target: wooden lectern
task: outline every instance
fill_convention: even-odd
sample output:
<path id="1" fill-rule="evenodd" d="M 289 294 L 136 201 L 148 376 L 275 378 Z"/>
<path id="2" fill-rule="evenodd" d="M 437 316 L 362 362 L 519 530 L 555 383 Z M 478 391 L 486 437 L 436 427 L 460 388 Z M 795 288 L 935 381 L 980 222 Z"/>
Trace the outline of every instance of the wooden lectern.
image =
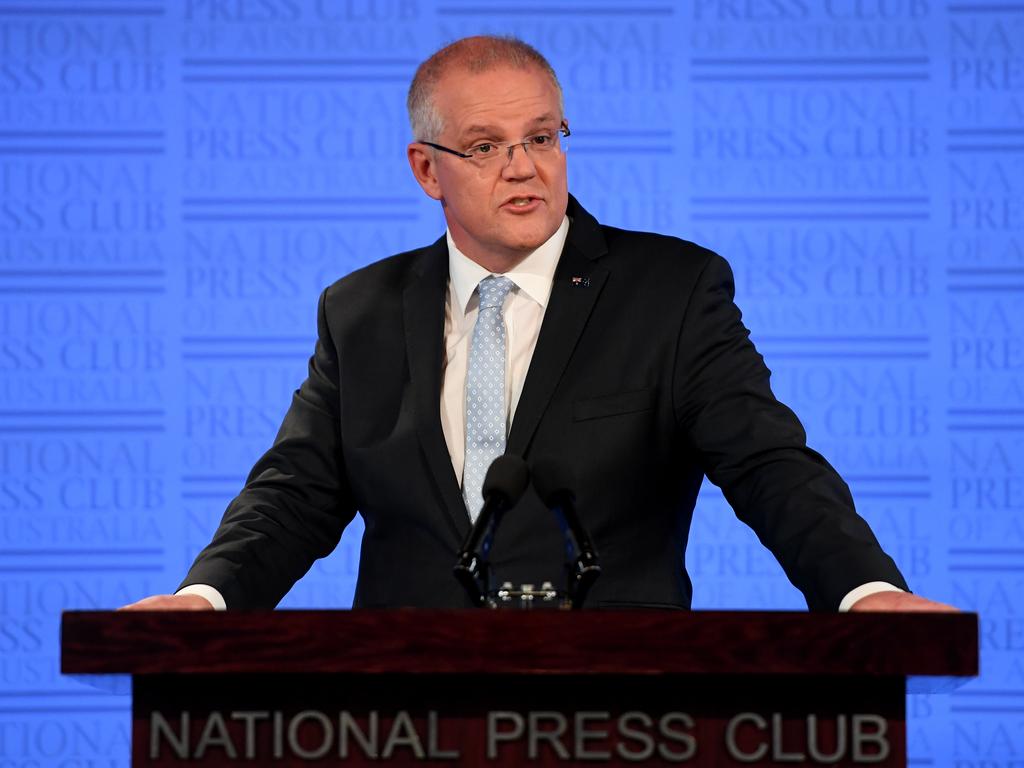
<path id="1" fill-rule="evenodd" d="M 314 766 L 319 765 L 649 765 L 742 766 L 780 765 L 901 766 L 906 764 L 905 693 L 950 690 L 978 672 L 978 622 L 976 614 L 813 614 L 794 612 L 367 610 L 359 611 L 286 611 L 249 613 L 67 612 L 62 620 L 62 672 L 72 674 L 133 676 L 133 766 L 230 765 Z"/>

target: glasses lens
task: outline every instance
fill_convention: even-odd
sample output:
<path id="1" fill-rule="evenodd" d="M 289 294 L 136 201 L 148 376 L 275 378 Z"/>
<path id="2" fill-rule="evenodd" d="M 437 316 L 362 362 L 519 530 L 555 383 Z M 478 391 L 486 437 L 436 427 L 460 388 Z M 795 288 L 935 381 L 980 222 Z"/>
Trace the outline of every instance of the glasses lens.
<path id="1" fill-rule="evenodd" d="M 526 142 L 531 152 L 547 152 L 558 148 L 559 144 L 560 134 L 556 131 L 548 131 L 532 135 Z"/>
<path id="2" fill-rule="evenodd" d="M 499 143 L 478 145 L 466 150 L 474 162 L 480 164 L 491 164 L 498 158 L 504 158 L 507 163 L 517 149 L 530 154 L 545 154 L 558 150 L 564 151 L 567 147 L 565 138 L 560 131 L 545 131 L 533 135 L 519 142 L 509 144 Z"/>
<path id="3" fill-rule="evenodd" d="M 506 155 L 506 149 L 494 144 L 480 144 L 465 151 L 477 162 L 485 163 Z"/>

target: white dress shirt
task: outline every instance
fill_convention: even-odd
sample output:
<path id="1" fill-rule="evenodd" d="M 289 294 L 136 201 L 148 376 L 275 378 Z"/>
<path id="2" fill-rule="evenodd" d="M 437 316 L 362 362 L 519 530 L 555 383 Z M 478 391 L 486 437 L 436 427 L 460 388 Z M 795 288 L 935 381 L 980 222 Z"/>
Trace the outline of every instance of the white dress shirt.
<path id="1" fill-rule="evenodd" d="M 465 389 L 469 347 L 479 308 L 479 300 L 476 289 L 481 280 L 493 274 L 463 254 L 456 245 L 449 230 L 447 237 L 449 260 L 449 277 L 446 296 L 444 334 L 444 355 L 440 408 L 441 424 L 455 474 L 461 485 L 465 454 Z M 512 422 L 534 351 L 552 288 L 555 271 L 569 231 L 569 221 L 567 216 L 552 236 L 510 271 L 502 274 L 514 283 L 503 307 L 508 351 L 505 382 L 506 434 Z M 885 582 L 870 582 L 854 589 L 843 598 L 838 610 L 845 613 L 857 600 L 877 592 L 902 590 Z M 226 604 L 221 593 L 210 585 L 196 584 L 184 587 L 176 594 L 194 594 L 204 597 L 218 610 L 226 610 Z"/>
<path id="2" fill-rule="evenodd" d="M 467 257 L 458 249 L 449 232 L 447 236 L 449 256 L 449 278 L 446 300 L 444 334 L 445 353 L 441 392 L 440 412 L 442 427 L 455 475 L 462 482 L 465 453 L 465 395 L 469 347 L 479 310 L 478 284 L 492 273 Z M 505 382 L 506 436 L 517 406 L 535 347 L 552 287 L 554 275 L 569 229 L 569 218 L 564 218 L 562 224 L 550 238 L 509 272 L 501 273 L 515 284 L 505 301 L 503 310 L 506 329 L 507 360 Z"/>

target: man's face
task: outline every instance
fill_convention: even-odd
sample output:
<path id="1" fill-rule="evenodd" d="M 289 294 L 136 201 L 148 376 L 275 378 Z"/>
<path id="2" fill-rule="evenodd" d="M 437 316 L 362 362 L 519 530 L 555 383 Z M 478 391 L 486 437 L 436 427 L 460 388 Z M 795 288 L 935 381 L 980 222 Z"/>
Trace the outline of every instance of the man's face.
<path id="1" fill-rule="evenodd" d="M 483 165 L 442 152 L 413 152 L 414 144 L 410 146 L 410 161 L 420 184 L 430 196 L 442 201 L 447 223 L 456 244 L 470 258 L 497 272 L 494 265 L 512 266 L 551 237 L 564 218 L 568 199 L 565 154 L 559 151 L 530 153 L 521 146 L 514 148 L 511 161 L 507 161 L 507 153 Z M 435 87 L 434 102 L 444 122 L 443 133 L 435 142 L 460 152 L 484 142 L 516 142 L 543 130 L 557 130 L 562 118 L 557 91 L 549 76 L 538 68 L 521 69 L 503 67 L 477 74 L 454 68 Z M 527 205 L 520 204 L 523 198 L 530 199 Z"/>

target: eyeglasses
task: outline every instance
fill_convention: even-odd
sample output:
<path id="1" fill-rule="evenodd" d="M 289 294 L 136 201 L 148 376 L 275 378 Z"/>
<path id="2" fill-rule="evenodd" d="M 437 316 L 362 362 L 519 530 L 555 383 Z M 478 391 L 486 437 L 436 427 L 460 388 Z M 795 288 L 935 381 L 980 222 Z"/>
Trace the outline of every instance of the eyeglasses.
<path id="1" fill-rule="evenodd" d="M 571 135 L 566 121 L 563 121 L 558 129 L 538 132 L 519 142 L 481 142 L 462 152 L 428 141 L 418 142 L 433 148 L 473 162 L 478 165 L 487 166 L 495 165 L 495 159 L 504 155 L 506 164 L 511 162 L 515 147 L 520 146 L 531 154 L 545 155 L 558 152 L 564 152 L 567 147 L 564 139 Z"/>

